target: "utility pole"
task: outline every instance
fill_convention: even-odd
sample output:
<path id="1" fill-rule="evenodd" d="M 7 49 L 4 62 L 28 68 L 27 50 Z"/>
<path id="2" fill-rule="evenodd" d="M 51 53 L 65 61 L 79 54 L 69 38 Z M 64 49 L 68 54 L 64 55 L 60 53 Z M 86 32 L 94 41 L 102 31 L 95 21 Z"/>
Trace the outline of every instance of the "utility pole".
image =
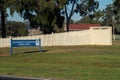
<path id="1" fill-rule="evenodd" d="M 115 37 L 115 22 L 116 24 L 115 18 L 114 9 L 112 5 L 111 6 L 111 11 L 112 9 L 111 14 L 112 22 L 113 28 L 112 26 L 113 34 L 113 40 L 114 42 L 116 38 Z"/>
<path id="2" fill-rule="evenodd" d="M 116 40 L 115 37 L 115 17 L 113 15 L 112 20 L 113 28 L 112 26 L 113 33 L 113 40 L 115 41 Z"/>

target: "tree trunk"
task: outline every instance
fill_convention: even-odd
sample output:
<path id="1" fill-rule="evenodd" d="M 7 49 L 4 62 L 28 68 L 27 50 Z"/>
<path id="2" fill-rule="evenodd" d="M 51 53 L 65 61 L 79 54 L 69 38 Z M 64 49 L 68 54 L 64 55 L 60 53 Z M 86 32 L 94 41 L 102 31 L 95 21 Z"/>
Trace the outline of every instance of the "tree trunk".
<path id="1" fill-rule="evenodd" d="M 1 32 L 1 36 L 2 38 L 6 38 L 6 32 L 5 21 L 5 17 L 6 19 L 5 14 L 5 12 L 2 8 L 1 13 L 1 28 L 2 26 Z"/>
<path id="2" fill-rule="evenodd" d="M 67 19 L 66 26 L 66 31 L 69 32 L 69 19 Z"/>

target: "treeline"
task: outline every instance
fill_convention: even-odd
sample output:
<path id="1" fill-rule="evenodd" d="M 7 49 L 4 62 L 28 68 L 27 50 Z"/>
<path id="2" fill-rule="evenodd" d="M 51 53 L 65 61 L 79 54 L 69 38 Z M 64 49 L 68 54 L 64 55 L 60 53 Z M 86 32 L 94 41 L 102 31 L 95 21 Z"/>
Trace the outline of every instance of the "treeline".
<path id="1" fill-rule="evenodd" d="M 6 11 L 8 7 L 10 9 L 10 13 L 12 16 L 14 12 L 16 12 L 21 15 L 24 19 L 29 21 L 32 28 L 40 27 L 40 28 L 44 34 L 48 34 L 54 32 L 58 32 L 62 31 L 63 23 L 66 19 L 67 31 L 69 31 L 69 23 L 71 18 L 74 14 L 75 13 L 80 13 L 80 16 L 84 16 L 90 12 L 91 12 L 95 11 L 98 7 L 98 2 L 94 0 L 0 0 L 0 6 L 1 22 L 1 37 L 5 38 L 6 36 L 6 32 L 5 21 L 7 16 L 7 12 Z M 69 7 L 70 6 L 72 7 Z"/>
<path id="2" fill-rule="evenodd" d="M 99 5 L 98 1 L 94 0 L 0 0 L 0 5 L 1 23 L 1 37 L 5 38 L 6 36 L 6 30 L 7 25 L 5 25 L 6 23 L 7 12 L 7 8 L 11 9 L 10 10 L 10 14 L 13 15 L 15 11 L 16 12 L 22 17 L 26 20 L 28 20 L 30 23 L 31 28 L 35 28 L 40 27 L 40 28 L 44 35 L 45 34 L 49 34 L 53 32 L 60 32 L 63 30 L 63 26 L 64 20 L 66 23 L 66 31 L 69 32 L 69 25 L 71 21 L 71 17 L 76 13 L 83 17 L 82 18 L 81 20 L 76 22 L 77 23 L 98 23 L 102 25 L 111 26 L 115 26 L 116 31 L 117 30 L 120 28 L 118 28 L 120 24 L 120 15 L 120 0 L 113 0 L 113 3 L 107 6 L 107 8 L 102 11 L 101 10 L 97 10 L 99 6 Z M 12 32 L 11 35 L 13 35 Z M 19 27 L 17 28 L 19 29 Z M 17 30 L 19 31 L 21 30 Z"/>
<path id="3" fill-rule="evenodd" d="M 84 17 L 80 20 L 75 22 L 73 21 L 71 21 L 71 23 L 76 24 L 100 24 L 102 26 L 110 26 L 114 27 L 114 30 L 116 34 L 120 34 L 120 0 L 114 0 L 113 3 L 112 3 L 108 5 L 107 6 L 104 10 L 98 10 L 96 11 L 92 14 L 88 15 Z"/>

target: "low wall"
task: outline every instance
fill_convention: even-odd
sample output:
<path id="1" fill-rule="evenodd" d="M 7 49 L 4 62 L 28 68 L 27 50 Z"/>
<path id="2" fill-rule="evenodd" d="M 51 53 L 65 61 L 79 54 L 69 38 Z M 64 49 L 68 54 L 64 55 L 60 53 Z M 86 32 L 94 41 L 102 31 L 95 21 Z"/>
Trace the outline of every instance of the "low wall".
<path id="1" fill-rule="evenodd" d="M 62 33 L 50 34 L 46 35 L 30 36 L 22 37 L 12 38 L 15 39 L 36 39 L 41 38 L 42 47 L 43 46 L 62 46 L 77 45 L 112 45 L 112 28 L 110 27 L 96 27 L 92 28 L 92 27 L 88 30 L 78 31 L 68 32 Z M 0 38 L 0 47 L 9 47 L 10 45 L 10 38 Z"/>
<path id="2" fill-rule="evenodd" d="M 91 27 L 90 30 L 90 35 L 91 33 L 90 38 L 91 38 L 90 41 L 91 41 L 90 44 L 93 45 L 112 45 L 112 28 L 110 27 L 104 27 L 96 28 L 98 27 L 94 28 L 96 27 Z"/>

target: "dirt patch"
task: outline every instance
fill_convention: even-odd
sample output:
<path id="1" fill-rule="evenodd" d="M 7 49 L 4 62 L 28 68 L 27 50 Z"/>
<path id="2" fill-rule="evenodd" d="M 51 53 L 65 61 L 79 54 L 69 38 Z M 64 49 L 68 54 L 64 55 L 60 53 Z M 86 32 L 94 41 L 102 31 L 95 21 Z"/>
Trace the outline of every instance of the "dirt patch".
<path id="1" fill-rule="evenodd" d="M 8 53 L 1 53 L 0 56 L 10 56 L 10 54 Z"/>

